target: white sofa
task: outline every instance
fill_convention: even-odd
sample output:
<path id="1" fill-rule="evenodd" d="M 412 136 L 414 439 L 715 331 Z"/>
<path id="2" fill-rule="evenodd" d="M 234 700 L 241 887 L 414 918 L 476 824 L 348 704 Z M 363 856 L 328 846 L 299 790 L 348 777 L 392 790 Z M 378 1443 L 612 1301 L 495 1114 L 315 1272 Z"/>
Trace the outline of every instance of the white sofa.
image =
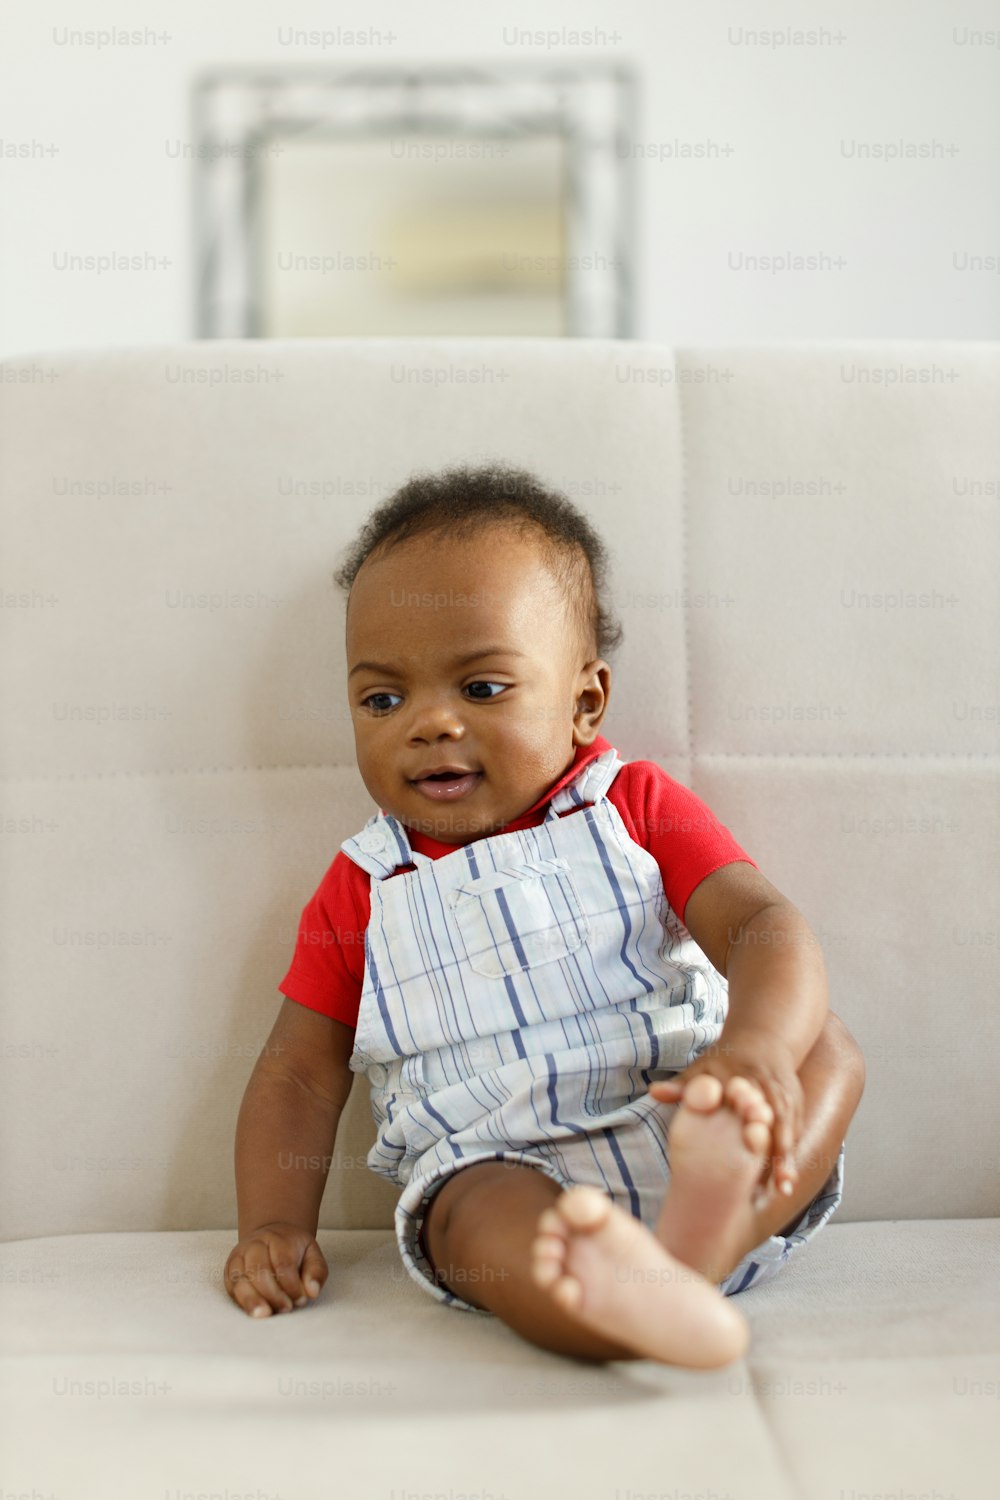
<path id="1" fill-rule="evenodd" d="M 997 930 L 1000 344 L 892 342 L 689 348 L 599 340 L 371 340 L 214 343 L 7 359 L 0 380 L 3 522 L 3 1296 L 2 1493 L 72 1500 L 121 1496 L 412 1497 L 807 1500 L 995 1495 L 1000 1381 Z M 375 810 L 355 768 L 343 678 L 343 601 L 330 572 L 368 511 L 414 470 L 489 456 L 525 463 L 582 505 L 612 547 L 614 598 L 626 631 L 603 732 L 625 758 L 652 758 L 698 793 L 816 928 L 827 955 L 832 1002 L 867 1054 L 867 1091 L 847 1137 L 845 1200 L 828 1227 L 776 1282 L 740 1296 L 754 1339 L 746 1361 L 708 1374 L 627 1361 L 598 1367 L 535 1349 L 499 1322 L 440 1307 L 403 1273 L 391 1229 L 396 1192 L 364 1165 L 373 1132 L 363 1079 L 343 1116 L 319 1230 L 332 1275 L 315 1307 L 252 1322 L 224 1294 L 220 1274 L 235 1239 L 234 1127 L 246 1080 L 274 1020 L 301 910 L 340 845 Z"/>

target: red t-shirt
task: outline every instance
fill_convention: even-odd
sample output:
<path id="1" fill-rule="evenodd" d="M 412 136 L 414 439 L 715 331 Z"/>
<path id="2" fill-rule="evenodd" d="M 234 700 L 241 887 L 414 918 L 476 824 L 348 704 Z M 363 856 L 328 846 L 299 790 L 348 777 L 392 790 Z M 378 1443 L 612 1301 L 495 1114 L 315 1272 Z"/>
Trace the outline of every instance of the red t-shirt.
<path id="1" fill-rule="evenodd" d="M 759 868 L 701 800 L 652 761 L 630 761 L 621 768 L 607 792 L 634 843 L 653 854 L 660 870 L 667 902 L 682 922 L 687 901 L 694 888 L 715 869 L 739 860 Z M 355 1027 L 363 987 L 365 960 L 364 937 L 370 918 L 370 875 L 339 849 L 317 890 L 302 911 L 293 959 L 279 991 L 301 1004 Z M 577 747 L 573 763 L 531 808 L 496 832 L 518 831 L 543 823 L 548 801 L 588 763 L 612 747 L 599 735 L 590 747 Z M 436 859 L 460 847 L 439 841 L 417 831 L 406 830 L 412 849 Z"/>

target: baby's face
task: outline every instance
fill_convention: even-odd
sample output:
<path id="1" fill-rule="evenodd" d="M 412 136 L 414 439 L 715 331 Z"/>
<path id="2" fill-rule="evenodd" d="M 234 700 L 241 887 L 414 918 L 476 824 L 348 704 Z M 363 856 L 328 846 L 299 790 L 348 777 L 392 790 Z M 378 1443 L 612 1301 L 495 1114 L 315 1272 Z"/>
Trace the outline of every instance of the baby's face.
<path id="1" fill-rule="evenodd" d="M 349 598 L 346 638 L 349 699 L 360 774 L 377 805 L 409 827 L 458 846 L 505 825 L 527 810 L 571 764 L 576 746 L 593 743 L 610 694 L 610 668 L 601 658 L 589 659 L 567 617 L 565 600 L 532 541 L 494 529 L 477 539 L 460 542 L 419 536 L 362 565 Z M 473 774 L 465 781 L 421 783 L 427 771 L 449 766 Z"/>

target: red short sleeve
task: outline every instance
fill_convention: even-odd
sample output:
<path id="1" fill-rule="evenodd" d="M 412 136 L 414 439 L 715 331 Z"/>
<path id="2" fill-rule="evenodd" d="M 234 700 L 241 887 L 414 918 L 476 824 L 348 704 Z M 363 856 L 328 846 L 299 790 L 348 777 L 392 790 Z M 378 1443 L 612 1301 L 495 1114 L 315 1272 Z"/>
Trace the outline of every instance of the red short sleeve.
<path id="1" fill-rule="evenodd" d="M 686 904 L 695 887 L 712 871 L 734 861 L 744 861 L 759 868 L 702 800 L 688 788 L 671 778 L 653 761 L 626 762 L 609 789 L 608 796 L 620 813 L 631 838 L 654 855 L 659 866 L 667 902 L 683 923 Z"/>
<path id="2" fill-rule="evenodd" d="M 293 1000 L 356 1028 L 364 977 L 365 956 L 364 939 L 370 916 L 370 876 L 340 850 L 316 891 L 302 911 L 292 963 L 278 990 Z"/>

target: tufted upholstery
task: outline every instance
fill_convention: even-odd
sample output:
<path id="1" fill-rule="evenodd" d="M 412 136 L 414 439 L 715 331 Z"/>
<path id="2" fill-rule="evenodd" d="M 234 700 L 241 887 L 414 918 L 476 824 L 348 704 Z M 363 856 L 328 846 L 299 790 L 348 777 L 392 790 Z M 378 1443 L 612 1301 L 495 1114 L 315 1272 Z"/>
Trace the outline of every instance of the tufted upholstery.
<path id="1" fill-rule="evenodd" d="M 985 1441 L 997 1386 L 998 1045 L 997 956 L 1000 346 L 986 343 L 828 343 L 682 349 L 605 340 L 343 340 L 213 343 L 9 359 L 0 379 L 3 600 L 4 1198 L 5 1488 L 77 1497 L 168 1488 L 310 1496 L 346 1468 L 357 1496 L 440 1489 L 517 1497 L 551 1493 L 556 1452 L 581 1495 L 652 1492 L 784 1497 L 911 1489 L 986 1495 Z M 396 1192 L 364 1166 L 373 1131 L 361 1080 L 343 1116 L 320 1224 L 332 1279 L 315 1309 L 253 1325 L 223 1295 L 220 1270 L 234 1239 L 233 1133 L 242 1090 L 276 1013 L 300 912 L 340 845 L 374 810 L 356 769 L 344 692 L 343 601 L 329 574 L 369 510 L 414 470 L 496 456 L 526 464 L 577 500 L 610 543 L 614 603 L 626 630 L 602 732 L 625 758 L 649 758 L 695 789 L 816 928 L 826 952 L 832 1003 L 866 1051 L 867 1092 L 848 1136 L 845 1203 L 822 1237 L 782 1280 L 740 1300 L 755 1334 L 747 1362 L 707 1377 L 640 1364 L 582 1367 L 530 1347 L 501 1325 L 439 1308 L 401 1273 L 390 1231 Z M 148 1383 L 140 1395 L 56 1394 L 63 1378 Z M 118 1478 L 74 1460 L 74 1439 L 114 1457 Z"/>

